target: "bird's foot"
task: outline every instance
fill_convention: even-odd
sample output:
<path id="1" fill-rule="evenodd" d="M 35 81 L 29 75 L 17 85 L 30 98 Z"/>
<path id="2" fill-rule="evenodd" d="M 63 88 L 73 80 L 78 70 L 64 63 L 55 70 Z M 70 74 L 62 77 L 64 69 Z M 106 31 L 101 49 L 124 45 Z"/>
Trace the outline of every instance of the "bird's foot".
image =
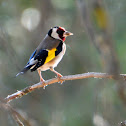
<path id="1" fill-rule="evenodd" d="M 62 84 L 64 81 L 60 78 L 63 77 L 60 73 L 57 73 L 57 77 L 59 80 L 59 82 L 57 82 Z"/>
<path id="2" fill-rule="evenodd" d="M 43 88 L 44 90 L 46 86 L 45 81 L 43 78 L 40 78 L 40 82 L 42 82 Z"/>

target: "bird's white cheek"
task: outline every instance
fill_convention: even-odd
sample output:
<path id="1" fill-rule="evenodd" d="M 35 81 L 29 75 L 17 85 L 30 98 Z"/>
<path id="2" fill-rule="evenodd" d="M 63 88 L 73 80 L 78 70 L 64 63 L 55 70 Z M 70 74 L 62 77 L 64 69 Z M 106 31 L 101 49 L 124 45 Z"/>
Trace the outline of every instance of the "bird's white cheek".
<path id="1" fill-rule="evenodd" d="M 61 39 L 58 34 L 57 32 L 57 28 L 53 28 L 52 34 L 51 35 L 53 38 L 61 40 Z"/>
<path id="2" fill-rule="evenodd" d="M 56 32 L 52 32 L 52 37 L 58 39 L 60 39 L 57 33 Z"/>

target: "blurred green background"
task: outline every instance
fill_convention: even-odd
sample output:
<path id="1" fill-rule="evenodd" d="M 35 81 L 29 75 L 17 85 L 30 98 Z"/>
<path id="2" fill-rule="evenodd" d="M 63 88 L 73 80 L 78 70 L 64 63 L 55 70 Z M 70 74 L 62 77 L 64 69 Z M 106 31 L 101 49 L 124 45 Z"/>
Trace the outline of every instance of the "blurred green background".
<path id="1" fill-rule="evenodd" d="M 87 37 L 79 11 L 78 12 L 77 0 L 0 0 L 0 97 L 4 98 L 8 95 L 11 94 L 28 86 L 39 82 L 39 77 L 37 72 L 28 72 L 24 75 L 15 78 L 15 76 L 24 66 L 27 62 L 31 54 L 41 41 L 50 28 L 54 26 L 61 26 L 74 33 L 74 36 L 69 37 L 66 39 L 67 49 L 66 54 L 56 69 L 59 72 L 63 75 L 68 75 L 89 72 L 104 72 L 102 60 L 97 50 Z M 10 104 L 24 114 L 31 121 L 33 126 L 117 126 L 122 121 L 126 119 L 126 107 L 118 94 L 117 89 L 116 81 L 104 79 L 93 79 L 88 79 L 69 81 L 64 82 L 62 85 L 57 83 L 49 86 L 44 90 L 42 88 L 31 93 L 19 99 L 13 100 Z M 126 0 L 103 0 L 104 5 L 106 8 L 108 13 L 111 26 L 112 27 L 111 31 L 116 49 L 120 65 L 121 73 L 126 73 L 126 41 Z M 15 126 L 16 124 L 10 115 L 4 110 L 0 109 L 0 126 Z M 55 77 L 55 74 L 49 71 L 42 72 L 44 79 L 49 79 Z M 87 0 L 85 0 L 86 4 Z"/>

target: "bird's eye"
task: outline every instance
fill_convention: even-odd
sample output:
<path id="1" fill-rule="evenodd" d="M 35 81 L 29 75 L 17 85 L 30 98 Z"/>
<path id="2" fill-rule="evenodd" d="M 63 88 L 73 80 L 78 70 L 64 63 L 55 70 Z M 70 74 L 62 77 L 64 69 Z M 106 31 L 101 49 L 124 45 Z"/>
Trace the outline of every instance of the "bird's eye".
<path id="1" fill-rule="evenodd" d="M 53 27 L 56 28 L 60 28 L 57 26 Z"/>

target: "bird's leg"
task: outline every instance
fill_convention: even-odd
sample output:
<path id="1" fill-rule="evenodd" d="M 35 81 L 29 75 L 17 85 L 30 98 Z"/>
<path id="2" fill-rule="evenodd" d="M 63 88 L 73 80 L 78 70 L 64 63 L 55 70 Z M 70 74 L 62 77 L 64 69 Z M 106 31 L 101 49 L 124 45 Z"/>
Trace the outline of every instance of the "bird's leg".
<path id="1" fill-rule="evenodd" d="M 40 77 L 40 82 L 44 83 L 45 81 L 42 77 L 41 72 L 40 68 L 39 70 L 38 68 L 38 73 Z"/>
<path id="2" fill-rule="evenodd" d="M 42 77 L 41 72 L 42 71 L 38 69 L 38 73 L 40 77 L 40 83 L 41 81 L 43 85 L 43 89 L 45 89 L 46 85 L 45 86 L 45 81 Z"/>
<path id="3" fill-rule="evenodd" d="M 50 70 L 56 74 L 57 74 L 58 79 L 59 78 L 63 76 L 62 75 L 56 71 L 55 71 L 53 67 L 50 67 Z"/>
<path id="4" fill-rule="evenodd" d="M 56 71 L 55 71 L 53 67 L 50 67 L 50 70 L 56 74 L 57 74 L 57 78 L 59 78 L 63 77 L 61 74 Z M 63 80 L 60 80 L 61 85 L 63 82 Z"/>

